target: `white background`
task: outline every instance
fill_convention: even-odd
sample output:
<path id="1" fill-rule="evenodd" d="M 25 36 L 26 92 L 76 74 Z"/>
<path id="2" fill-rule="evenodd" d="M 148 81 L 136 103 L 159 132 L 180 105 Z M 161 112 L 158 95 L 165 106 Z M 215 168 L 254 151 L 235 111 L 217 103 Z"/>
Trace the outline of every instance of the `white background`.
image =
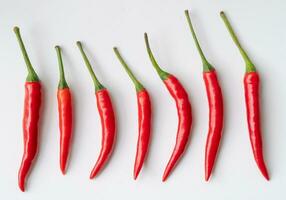
<path id="1" fill-rule="evenodd" d="M 258 0 L 222 1 L 198 0 L 119 0 L 61 0 L 38 1 L 34 0 L 14 1 L 2 1 L 0 11 L 0 66 L 1 70 L 0 87 L 1 94 L 0 103 L 0 199 L 84 199 L 176 199 L 285 199 L 286 157 L 286 130 L 285 125 L 286 103 L 285 76 L 286 72 L 285 59 L 285 40 L 286 30 L 284 25 L 286 4 L 283 0 L 262 1 Z M 21 125 L 26 67 L 12 29 L 15 24 L 19 26 L 31 60 L 43 84 L 44 99 L 42 116 L 39 154 L 27 184 L 27 192 L 21 193 L 17 185 L 17 174 L 23 150 Z M 264 181 L 253 159 L 247 130 L 242 80 L 245 71 L 243 62 L 219 16 L 219 10 L 225 10 L 242 42 L 256 66 L 261 76 L 262 94 L 264 151 L 271 178 L 270 182 Z M 202 75 L 202 65 L 184 16 L 184 9 L 191 9 L 191 17 L 202 46 L 208 59 L 217 69 L 222 87 L 225 101 L 225 127 L 220 152 L 213 175 L 208 183 L 204 181 L 204 149 L 208 125 L 208 107 Z M 183 158 L 165 184 L 161 182 L 162 174 L 173 148 L 177 126 L 177 115 L 174 103 L 152 66 L 147 56 L 143 36 L 143 32 L 148 32 L 152 48 L 159 63 L 165 70 L 176 75 L 181 81 L 189 93 L 193 108 L 194 123 L 191 135 L 191 141 Z M 78 39 L 82 41 L 98 77 L 110 91 L 116 108 L 118 123 L 118 137 L 113 156 L 104 171 L 95 180 L 89 180 L 89 175 L 100 149 L 101 129 L 95 99 L 93 84 L 75 44 Z M 136 75 L 151 93 L 153 106 L 153 132 L 149 155 L 137 181 L 133 180 L 133 167 L 137 138 L 137 107 L 134 87 L 112 51 L 114 45 L 118 46 L 125 58 Z M 66 176 L 62 176 L 59 166 L 59 138 L 56 96 L 58 80 L 58 67 L 54 47 L 57 44 L 62 46 L 67 80 L 74 94 L 75 118 L 74 140 L 69 168 Z"/>

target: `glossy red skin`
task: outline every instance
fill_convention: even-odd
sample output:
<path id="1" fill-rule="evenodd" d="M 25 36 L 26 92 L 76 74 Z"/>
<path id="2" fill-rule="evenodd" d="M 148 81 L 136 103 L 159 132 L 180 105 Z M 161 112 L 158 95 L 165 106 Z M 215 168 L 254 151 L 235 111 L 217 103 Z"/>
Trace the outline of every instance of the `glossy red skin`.
<path id="1" fill-rule="evenodd" d="M 59 118 L 60 138 L 60 167 L 63 174 L 67 173 L 66 172 L 67 162 L 68 160 L 71 147 L 72 135 L 73 116 L 72 111 L 72 100 L 71 93 L 69 88 L 65 88 L 63 89 L 59 89 L 57 93 L 58 106 Z"/>
<path id="2" fill-rule="evenodd" d="M 25 82 L 25 96 L 24 105 L 23 128 L 24 151 L 20 168 L 18 174 L 18 184 L 20 189 L 24 192 L 25 190 L 25 184 L 27 176 L 30 170 L 35 157 L 36 157 L 38 148 L 38 129 L 39 115 L 41 103 L 41 86 L 40 82 Z"/>
<path id="3" fill-rule="evenodd" d="M 107 90 L 106 89 L 102 89 L 96 92 L 97 103 L 97 106 L 99 113 L 101 121 L 102 131 L 102 137 L 101 148 L 99 156 L 93 169 L 90 175 L 91 179 L 95 177 L 101 170 L 109 159 L 110 156 L 112 152 L 116 137 L 115 116 L 112 104 L 111 99 Z"/>
<path id="4" fill-rule="evenodd" d="M 244 80 L 245 98 L 246 105 L 247 111 L 247 119 L 250 139 L 253 152 L 255 160 L 263 176 L 269 181 L 269 177 L 267 169 L 264 161 L 263 152 L 262 138 L 260 120 L 260 114 L 259 81 L 259 77 L 258 73 L 254 72 L 250 72 L 245 74 Z"/>
<path id="5" fill-rule="evenodd" d="M 151 103 L 150 98 L 148 92 L 144 89 L 143 89 L 138 92 L 137 93 L 138 116 L 139 135 L 138 136 L 137 149 L 134 167 L 134 179 L 136 179 L 143 165 L 145 158 L 147 154 L 149 145 L 151 129 Z"/>
<path id="6" fill-rule="evenodd" d="M 223 100 L 221 88 L 219 84 L 215 70 L 203 73 L 203 77 L 205 84 L 207 94 L 209 109 L 209 127 L 206 144 L 205 149 L 205 181 L 209 180 L 214 164 L 216 159 L 219 146 L 222 135 L 223 125 L 223 118 L 224 120 L 223 113 L 224 112 L 223 105 Z"/>
<path id="7" fill-rule="evenodd" d="M 192 111 L 190 102 L 187 93 L 181 84 L 177 79 L 177 78 L 172 75 L 169 75 L 164 81 L 165 84 L 169 92 L 174 99 L 176 103 L 177 110 L 178 116 L 178 127 L 177 131 L 176 142 L 173 152 L 169 161 L 165 169 L 162 180 L 165 181 L 183 154 L 187 145 L 190 134 L 190 131 L 192 123 Z"/>

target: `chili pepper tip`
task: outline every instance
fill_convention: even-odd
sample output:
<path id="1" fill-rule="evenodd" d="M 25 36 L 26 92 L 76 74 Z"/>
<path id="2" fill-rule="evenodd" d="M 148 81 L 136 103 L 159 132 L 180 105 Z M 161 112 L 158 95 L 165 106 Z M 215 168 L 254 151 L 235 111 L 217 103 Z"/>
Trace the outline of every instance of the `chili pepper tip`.
<path id="1" fill-rule="evenodd" d="M 167 167 L 164 172 L 162 179 L 162 182 L 165 182 L 169 176 L 171 171 L 171 170 L 167 165 Z M 168 169 L 167 170 L 167 168 L 168 168 Z"/>
<path id="2" fill-rule="evenodd" d="M 20 190 L 23 192 L 25 192 L 25 188 L 24 187 L 20 187 Z"/>
<path id="3" fill-rule="evenodd" d="M 270 181 L 270 178 L 267 170 L 265 166 L 265 169 L 263 170 L 260 169 L 261 172 L 264 177 L 267 181 Z"/>
<path id="4" fill-rule="evenodd" d="M 19 181 L 19 184 L 18 184 L 21 191 L 24 192 L 25 192 L 25 185 L 24 181 Z"/>
<path id="5" fill-rule="evenodd" d="M 136 180 L 140 172 L 141 168 L 135 168 L 134 171 L 133 176 L 134 180 Z"/>
<path id="6" fill-rule="evenodd" d="M 61 171 L 63 175 L 66 175 L 66 169 L 61 166 Z"/>
<path id="7" fill-rule="evenodd" d="M 224 16 L 225 15 L 224 11 L 220 11 L 220 16 Z"/>
<path id="8" fill-rule="evenodd" d="M 57 45 L 56 44 L 55 49 L 60 49 L 60 47 L 61 46 Z"/>
<path id="9" fill-rule="evenodd" d="M 264 178 L 268 181 L 270 181 L 270 178 L 268 174 L 263 176 L 266 177 Z"/>
<path id="10" fill-rule="evenodd" d="M 206 172 L 205 177 L 205 181 L 208 181 L 210 177 L 211 173 L 212 172 Z"/>

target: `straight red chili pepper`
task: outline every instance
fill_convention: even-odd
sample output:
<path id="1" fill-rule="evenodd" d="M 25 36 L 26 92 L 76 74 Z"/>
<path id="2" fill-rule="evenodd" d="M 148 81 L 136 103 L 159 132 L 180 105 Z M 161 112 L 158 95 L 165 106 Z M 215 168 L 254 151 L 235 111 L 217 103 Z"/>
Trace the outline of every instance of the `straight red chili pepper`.
<path id="1" fill-rule="evenodd" d="M 105 165 L 111 156 L 116 137 L 115 115 L 114 112 L 112 104 L 111 99 L 107 90 L 98 80 L 86 55 L 82 47 L 81 41 L 80 43 L 78 40 L 77 45 L 81 53 L 85 63 L 93 80 L 94 83 L 97 102 L 97 106 L 99 113 L 101 121 L 102 131 L 102 135 L 101 148 L 99 156 L 93 169 L 90 175 L 90 179 L 94 178 L 102 169 Z"/>
<path id="2" fill-rule="evenodd" d="M 38 76 L 34 70 L 30 61 L 23 42 L 21 37 L 19 28 L 14 26 L 14 31 L 16 35 L 18 41 L 28 70 L 28 75 L 26 79 L 25 88 L 24 112 L 23 121 L 23 131 L 24 147 L 24 151 L 20 168 L 18 174 L 18 184 L 20 189 L 24 192 L 25 190 L 25 183 L 33 162 L 37 154 L 38 146 L 38 129 L 39 115 L 41 103 L 41 85 Z"/>
<path id="3" fill-rule="evenodd" d="M 149 145 L 151 128 L 151 103 L 149 95 L 147 91 L 144 87 L 137 79 L 132 72 L 120 54 L 117 48 L 115 47 L 114 46 L 114 51 L 119 60 L 134 84 L 136 89 L 137 98 L 138 112 L 138 119 L 139 133 L 138 138 L 136 155 L 134 167 L 134 179 L 136 179 L 138 175 L 139 174 L 147 155 Z"/>
<path id="4" fill-rule="evenodd" d="M 190 131 L 192 123 L 192 111 L 190 102 L 186 91 L 182 85 L 176 77 L 166 72 L 160 68 L 155 59 L 152 52 L 148 41 L 148 37 L 145 32 L 145 41 L 148 54 L 152 64 L 160 77 L 163 81 L 169 92 L 175 101 L 176 103 L 177 111 L 179 120 L 178 125 L 177 133 L 176 142 L 173 152 L 169 161 L 165 169 L 162 180 L 165 181 L 182 156 L 186 148 L 190 134 Z"/>
<path id="5" fill-rule="evenodd" d="M 70 89 L 66 81 L 65 76 L 62 58 L 61 53 L 61 48 L 58 46 L 55 47 L 57 53 L 60 75 L 60 80 L 58 86 L 57 96 L 58 104 L 59 119 L 60 137 L 60 168 L 63 174 L 67 173 L 66 172 L 67 164 L 70 153 L 72 138 L 72 127 L 73 123 L 72 104 L 72 98 Z"/>
<path id="6" fill-rule="evenodd" d="M 201 48 L 195 33 L 188 11 L 186 9 L 185 13 L 192 35 L 199 53 L 202 61 L 203 67 L 203 77 L 205 84 L 207 94 L 209 109 L 209 126 L 206 144 L 205 149 L 205 180 L 208 181 L 211 175 L 212 170 L 216 159 L 222 135 L 223 125 L 223 100 L 221 88 L 218 80 L 215 68 L 208 62 Z"/>
<path id="7" fill-rule="evenodd" d="M 248 127 L 251 144 L 255 160 L 263 176 L 269 181 L 269 177 L 266 165 L 265 164 L 263 153 L 263 147 L 262 140 L 260 112 L 259 84 L 259 76 L 254 65 L 243 48 L 242 48 L 240 43 L 231 26 L 224 12 L 220 12 L 220 15 L 224 22 L 234 42 L 238 48 L 245 62 L 246 66 L 246 72 L 244 78 L 244 83 L 245 97 L 247 116 Z"/>

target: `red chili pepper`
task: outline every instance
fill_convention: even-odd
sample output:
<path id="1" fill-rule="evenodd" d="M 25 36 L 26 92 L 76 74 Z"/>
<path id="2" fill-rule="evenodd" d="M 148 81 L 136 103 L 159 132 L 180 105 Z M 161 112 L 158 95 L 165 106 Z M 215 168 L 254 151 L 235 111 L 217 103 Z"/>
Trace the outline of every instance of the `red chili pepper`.
<path id="1" fill-rule="evenodd" d="M 217 155 L 222 134 L 223 124 L 223 100 L 221 88 L 217 77 L 215 68 L 207 61 L 201 48 L 197 38 L 194 30 L 192 24 L 188 11 L 186 9 L 185 13 L 189 26 L 197 48 L 199 53 L 202 60 L 203 68 L 203 77 L 205 84 L 207 95 L 209 107 L 209 127 L 206 144 L 205 149 L 205 180 L 208 181 L 210 177 Z"/>
<path id="2" fill-rule="evenodd" d="M 134 179 L 136 179 L 143 165 L 145 159 L 147 155 L 149 144 L 151 128 L 151 104 L 149 95 L 147 91 L 144 87 L 137 79 L 132 72 L 120 54 L 117 48 L 115 46 L 114 51 L 115 53 L 121 63 L 134 84 L 136 89 L 137 96 L 138 114 L 138 120 L 139 132 L 137 145 L 137 149 L 134 167 Z"/>
<path id="3" fill-rule="evenodd" d="M 94 83 L 97 102 L 97 106 L 99 113 L 101 121 L 102 131 L 102 137 L 101 148 L 99 156 L 95 165 L 90 175 L 90 179 L 94 178 L 101 170 L 109 159 L 112 153 L 112 152 L 116 137 L 115 116 L 112 104 L 111 99 L 107 90 L 98 80 L 85 53 L 82 47 L 81 41 L 80 43 L 78 40 L 77 45 L 81 53 L 85 63 L 93 80 Z"/>
<path id="4" fill-rule="evenodd" d="M 38 148 L 38 129 L 39 115 L 41 103 L 41 86 L 40 81 L 36 73 L 33 68 L 28 56 L 23 42 L 21 37 L 19 28 L 14 26 L 14 31 L 16 35 L 18 41 L 28 70 L 28 75 L 26 79 L 25 88 L 24 112 L 23 121 L 23 131 L 24 147 L 24 151 L 20 168 L 18 174 L 18 184 L 20 189 L 24 192 L 25 190 L 25 183 L 35 157 L 36 157 Z"/>
<path id="5" fill-rule="evenodd" d="M 145 41 L 149 57 L 155 69 L 160 77 L 163 81 L 169 92 L 173 98 L 175 100 L 179 119 L 177 132 L 176 143 L 173 152 L 169 161 L 165 169 L 162 180 L 165 181 L 183 154 L 187 145 L 188 139 L 189 139 L 190 131 L 192 123 L 192 114 L 191 105 L 186 91 L 182 85 L 176 77 L 162 70 L 157 63 L 150 48 L 147 35 L 145 32 Z"/>
<path id="6" fill-rule="evenodd" d="M 265 163 L 263 155 L 263 149 L 261 129 L 260 120 L 260 109 L 259 86 L 259 76 L 254 65 L 242 47 L 231 26 L 224 12 L 221 12 L 220 14 L 234 42 L 238 48 L 245 62 L 246 66 L 246 73 L 244 77 L 244 83 L 245 97 L 247 116 L 248 127 L 251 144 L 255 160 L 263 176 L 269 181 L 269 175 Z"/>
<path id="7" fill-rule="evenodd" d="M 63 63 L 61 53 L 61 48 L 58 46 L 55 47 L 57 53 L 60 75 L 60 79 L 58 87 L 57 95 L 58 105 L 59 118 L 60 138 L 60 167 L 63 174 L 67 173 L 66 172 L 67 164 L 70 152 L 71 147 L 72 135 L 72 123 L 73 125 L 72 116 L 72 101 L 71 92 L 65 78 Z"/>

